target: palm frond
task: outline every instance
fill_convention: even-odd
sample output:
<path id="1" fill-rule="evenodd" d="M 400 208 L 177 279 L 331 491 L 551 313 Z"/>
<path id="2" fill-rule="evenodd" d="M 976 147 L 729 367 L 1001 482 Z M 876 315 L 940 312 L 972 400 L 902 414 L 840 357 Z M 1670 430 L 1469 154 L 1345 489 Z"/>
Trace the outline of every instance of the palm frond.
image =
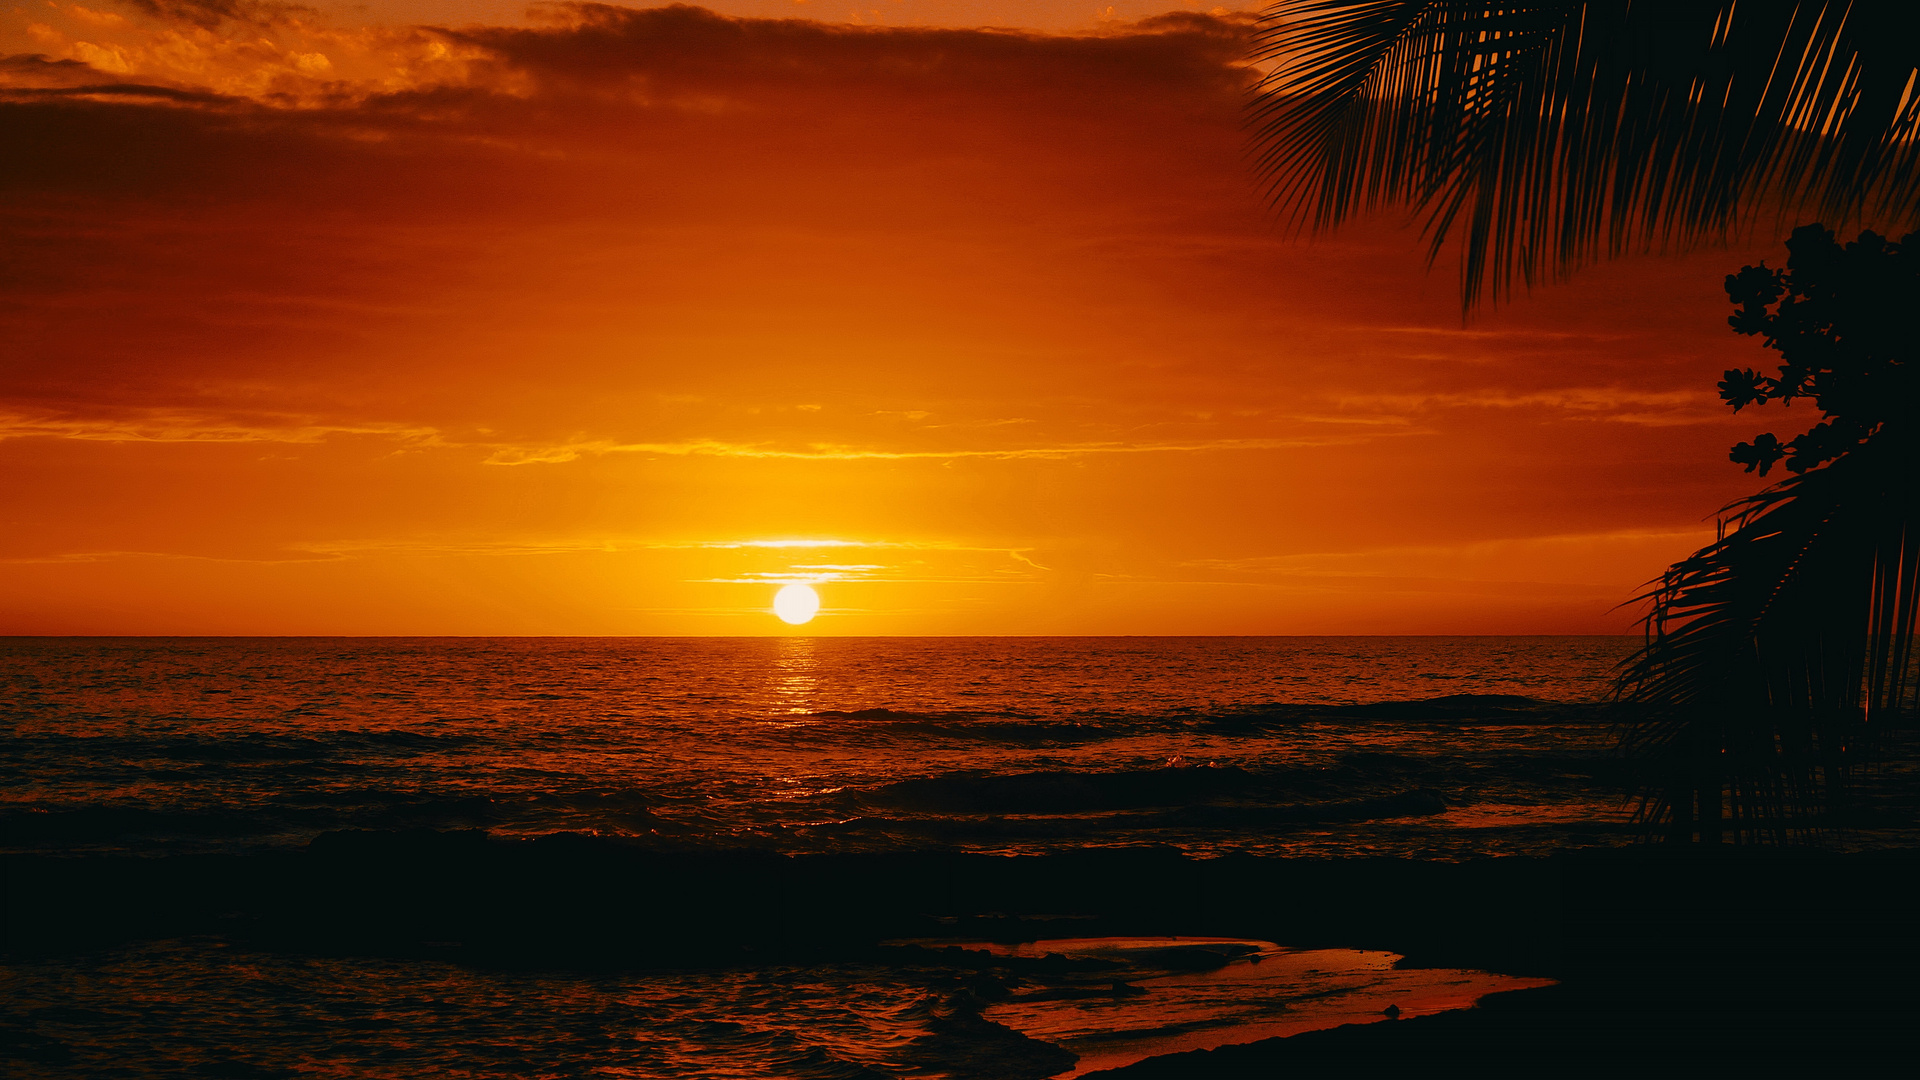
<path id="1" fill-rule="evenodd" d="M 1495 3 L 1488 0 L 1284 0 L 1264 14 L 1256 59 L 1277 63 L 1252 107 L 1256 161 L 1274 203 L 1295 223 L 1321 230 L 1383 205 L 1407 205 L 1426 215 L 1431 260 L 1454 237 L 1462 239 L 1462 303 L 1508 294 L 1516 279 L 1529 285 L 1599 257 L 1642 247 L 1675 248 L 1727 237 L 1765 205 L 1782 214 L 1813 210 L 1836 225 L 1871 217 L 1892 228 L 1920 221 L 1920 6 L 1903 0 L 1697 0 Z"/>
<path id="2" fill-rule="evenodd" d="M 1732 505 L 1721 539 L 1670 569 L 1644 600 L 1650 602 L 1646 644 L 1624 665 L 1619 697 L 1640 710 L 1640 720 L 1624 732 L 1623 746 L 1650 767 L 1640 811 L 1643 820 L 1679 838 L 1719 839 L 1723 814 L 1735 839 L 1782 839 L 1790 823 L 1804 825 L 1844 802 L 1849 776 L 1873 751 L 1886 726 L 1920 706 L 1920 679 L 1915 679 L 1914 629 L 1920 591 L 1920 448 L 1905 438 L 1878 441 Z"/>

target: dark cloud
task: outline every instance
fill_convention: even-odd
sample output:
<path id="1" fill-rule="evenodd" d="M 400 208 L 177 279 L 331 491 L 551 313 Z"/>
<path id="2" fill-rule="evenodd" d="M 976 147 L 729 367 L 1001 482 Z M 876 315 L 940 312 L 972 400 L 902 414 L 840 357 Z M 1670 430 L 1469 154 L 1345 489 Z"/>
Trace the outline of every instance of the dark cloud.
<path id="1" fill-rule="evenodd" d="M 214 29 L 230 22 L 261 27 L 270 26 L 291 16 L 318 16 L 318 12 L 311 7 L 272 0 L 115 0 L 119 5 L 163 21 L 186 23 L 206 29 Z"/>
<path id="2" fill-rule="evenodd" d="M 502 65 L 536 76 L 545 87 L 602 92 L 637 78 L 662 88 L 716 87 L 738 94 L 771 89 L 814 91 L 860 85 L 924 100 L 1044 92 L 1072 97 L 1123 90 L 1128 98 L 1144 97 L 1172 86 L 1239 90 L 1249 82 L 1247 73 L 1233 65 L 1246 55 L 1251 24 L 1244 18 L 1181 14 L 1137 24 L 1127 32 L 1075 37 L 986 30 L 860 27 L 805 21 L 730 18 L 686 4 L 644 10 L 580 3 L 554 6 L 568 18 L 565 26 L 533 29 L 497 28 L 447 32 L 450 37 L 487 48 Z"/>
<path id="3" fill-rule="evenodd" d="M 1133 537 L 1157 551 L 1324 551 L 1374 535 L 1439 541 L 1694 520 L 1724 496 L 1672 462 L 1717 460 L 1734 436 L 1689 422 L 1684 395 L 1732 365 L 1718 281 L 1740 258 L 1615 264 L 1462 334 L 1453 283 L 1423 275 L 1416 239 L 1379 220 L 1311 245 L 1291 245 L 1265 212 L 1244 161 L 1245 20 L 1182 15 L 1080 37 L 723 18 L 701 10 L 567 6 L 552 26 L 454 31 L 277 27 L 269 35 L 193 29 L 260 10 L 214 5 L 184 7 L 158 36 L 69 25 L 70 62 L 28 55 L 1 65 L 0 135 L 0 479 L 13 530 L 37 552 L 220 551 L 450 529 L 635 534 L 644 512 L 658 536 L 836 535 Z M 753 456 L 765 448 L 856 454 L 839 465 Z M 863 450 L 939 453 L 961 448 L 974 458 L 856 459 Z M 1649 436 L 1619 437 L 1621 409 L 1653 414 Z M 177 34 L 197 43 L 192 64 L 164 64 Z"/>
<path id="4" fill-rule="evenodd" d="M 0 56 L 0 100 L 30 101 L 78 97 L 133 100 L 142 99 L 179 104 L 211 105 L 231 102 L 229 97 L 200 90 L 143 82 L 131 82 L 77 60 L 53 60 L 41 55 Z"/>
<path id="5" fill-rule="evenodd" d="M 1188 174 L 1192 160 L 1232 160 L 1241 90 L 1241 23 L 1201 17 L 1160 20 L 1144 31 L 1072 38 L 985 31 L 868 29 L 795 21 L 729 19 L 689 6 L 644 11 L 575 4 L 561 26 L 441 33 L 449 48 L 480 54 L 465 81 L 339 96 L 304 109 L 174 87 L 142 87 L 75 62 L 16 56 L 4 70 L 32 75 L 51 93 L 0 95 L 0 240 L 14 256 L 0 265 L 0 327 L 24 356 L 6 380 L 16 395 L 93 394 L 95 384 L 143 398 L 181 371 L 234 373 L 291 356 L 353 355 L 352 341 L 398 318 L 382 300 L 440 287 L 507 237 L 530 231 L 711 228 L 716 236 L 760 228 L 856 237 L 942 226 L 947 218 L 977 228 L 1027 227 L 1068 207 L 1117 229 L 1174 190 L 1187 202 L 1243 193 L 1240 172 Z M 338 321 L 306 313 L 327 303 L 363 314 Z M 81 316 L 90 303 L 112 306 L 105 320 Z M 598 259 L 588 240 L 577 261 Z"/>
<path id="6" fill-rule="evenodd" d="M 144 79 L 130 80 L 122 74 L 101 70 L 83 61 L 71 59 L 56 60 L 41 54 L 19 54 L 0 57 L 0 101 L 26 102 L 76 98 L 134 101 L 144 99 L 151 103 L 206 106 L 241 104 L 233 98 L 165 80 Z M 23 130 L 33 127 L 30 114 L 13 114 Z M 0 130 L 0 140 L 14 133 Z"/>
<path id="7" fill-rule="evenodd" d="M 339 95 L 306 108 L 117 82 L 79 64 L 16 56 L 1 71 L 47 72 L 62 93 L 0 99 L 1 326 L 19 358 L 0 387 L 38 403 L 110 392 L 147 400 L 177 382 L 237 380 L 256 370 L 390 370 L 404 333 L 439 340 L 470 334 L 518 302 L 527 336 L 572 334 L 572 310 L 645 312 L 661 326 L 729 319 L 732 307 L 830 340 L 848 325 L 962 340 L 988 304 L 1043 328 L 1015 333 L 1097 338 L 1140 359 L 1135 368 L 1210 389 L 1250 373 L 1263 394 L 1282 395 L 1260 338 L 1307 307 L 1326 325 L 1453 323 L 1444 281 L 1428 286 L 1401 236 L 1287 249 L 1271 233 L 1241 156 L 1247 20 L 1178 14 L 1107 34 L 1072 37 L 969 30 L 859 28 L 792 20 L 732 19 L 687 6 L 645 10 L 570 4 L 559 26 L 436 32 L 440 42 L 475 55 L 466 80 Z M 1637 361 L 1610 346 L 1551 344 L 1528 357 L 1509 344 L 1371 335 L 1364 342 L 1382 365 L 1419 353 L 1392 385 L 1480 401 L 1487 386 L 1523 391 L 1629 378 Z M 1332 369 L 1359 372 L 1359 362 L 1332 345 L 1289 362 L 1306 394 Z"/>
<path id="8" fill-rule="evenodd" d="M 56 60 L 41 54 L 21 54 L 0 57 L 0 85 L 39 88 L 61 88 L 103 83 L 113 81 L 112 77 L 79 60 L 69 59 Z"/>
<path id="9" fill-rule="evenodd" d="M 1096 146 L 1158 128 L 1177 143 L 1184 128 L 1214 129 L 1234 119 L 1251 75 L 1235 64 L 1245 50 L 1246 21 L 1195 15 L 1168 16 L 1131 31 L 1076 38 L 971 30 L 862 28 L 793 20 L 738 20 L 686 5 L 644 10 L 569 3 L 561 26 L 424 32 L 414 44 L 441 42 L 473 56 L 464 79 L 369 91 L 341 81 L 292 109 L 273 97 L 255 103 L 162 80 L 111 75 L 76 61 L 27 56 L 0 60 L 0 78 L 16 87 L 64 93 L 0 94 L 0 185 L 17 192 L 122 191 L 145 198 L 196 192 L 233 197 L 279 197 L 320 182 L 345 197 L 361 186 L 343 173 L 377 181 L 404 162 L 433 173 L 477 168 L 496 177 L 543 154 L 565 153 L 582 169 L 609 156 L 668 151 L 676 159 L 703 145 L 742 164 L 818 146 L 846 155 L 974 157 L 1037 138 Z M 267 9 L 216 0 L 192 9 L 224 17 Z M 1135 152 L 1116 145 L 1096 153 L 1119 158 Z M 467 188 L 498 187 L 481 178 Z"/>

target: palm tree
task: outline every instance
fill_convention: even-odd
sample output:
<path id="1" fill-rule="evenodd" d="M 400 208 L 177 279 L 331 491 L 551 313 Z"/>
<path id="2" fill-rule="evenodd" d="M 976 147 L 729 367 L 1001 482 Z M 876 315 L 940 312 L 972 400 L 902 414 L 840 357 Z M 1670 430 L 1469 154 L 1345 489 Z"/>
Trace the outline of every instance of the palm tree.
<path id="1" fill-rule="evenodd" d="M 1463 307 L 1630 249 L 1681 249 L 1750 229 L 1757 215 L 1811 212 L 1838 223 L 1870 217 L 1902 227 L 1920 222 L 1920 6 L 1907 1 L 1630 0 L 1509 4 L 1447 0 L 1286 0 L 1264 15 L 1257 58 L 1275 65 L 1254 105 L 1256 158 L 1275 204 L 1297 224 L 1328 230 L 1356 213 L 1396 204 L 1426 215 L 1430 264 L 1450 240 L 1460 243 Z M 1731 458 L 1764 476 L 1782 457 L 1795 476 L 1724 509 L 1721 539 L 1668 570 L 1647 595 L 1646 644 L 1622 669 L 1616 692 L 1639 710 L 1622 743 L 1648 765 L 1642 817 L 1677 838 L 1721 839 L 1726 819 L 1735 838 L 1783 838 L 1844 798 L 1846 781 L 1892 718 L 1920 704 L 1913 646 L 1920 571 L 1920 371 L 1912 319 L 1920 307 L 1920 232 L 1895 245 L 1869 233 L 1844 248 L 1816 225 L 1794 232 L 1786 271 L 1750 266 L 1727 280 L 1738 332 L 1763 335 L 1785 360 L 1778 378 L 1729 371 L 1720 391 L 1733 408 L 1810 397 L 1825 421 L 1787 444 L 1768 434 L 1734 448 Z"/>
<path id="2" fill-rule="evenodd" d="M 1275 64 L 1254 105 L 1256 159 L 1274 201 L 1297 223 L 1328 229 L 1357 212 L 1398 204 L 1425 214 L 1432 261 L 1450 238 L 1461 241 L 1463 303 L 1508 293 L 1516 277 L 1530 286 L 1601 256 L 1642 248 L 1683 248 L 1733 234 L 1760 212 L 1809 213 L 1837 225 L 1867 217 L 1902 229 L 1913 222 L 1920 181 L 1920 87 L 1914 79 L 1920 8 L 1909 0 L 1782 2 L 1778 0 L 1574 0 L 1503 3 L 1480 0 L 1285 0 L 1263 15 L 1255 60 Z"/>
<path id="3" fill-rule="evenodd" d="M 1844 804 L 1850 774 L 1879 747 L 1888 725 L 1920 704 L 1913 638 L 1920 597 L 1920 361 L 1912 340 L 1920 307 L 1920 232 L 1892 245 L 1869 232 L 1843 247 L 1820 225 L 1795 230 L 1785 271 L 1751 266 L 1728 278 L 1728 292 L 1741 309 L 1730 321 L 1739 332 L 1759 335 L 1786 360 L 1776 378 L 1728 370 L 1719 391 L 1736 410 L 1774 400 L 1812 399 L 1824 421 L 1785 444 L 1770 433 L 1734 447 L 1730 457 L 1763 475 L 1783 459 L 1795 476 L 1726 508 L 1721 539 L 1670 568 L 1648 595 L 1647 644 L 1623 666 L 1617 692 L 1639 715 L 1624 731 L 1626 748 L 1649 765 L 1641 816 L 1676 839 L 1720 840 L 1723 814 L 1735 838 L 1783 839 L 1790 823 L 1803 828 Z"/>

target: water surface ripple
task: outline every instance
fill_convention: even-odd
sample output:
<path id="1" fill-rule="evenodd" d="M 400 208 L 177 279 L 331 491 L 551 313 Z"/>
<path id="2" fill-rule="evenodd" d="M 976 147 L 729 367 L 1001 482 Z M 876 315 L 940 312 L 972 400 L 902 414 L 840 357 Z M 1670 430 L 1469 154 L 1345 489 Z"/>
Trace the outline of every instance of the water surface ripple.
<path id="1" fill-rule="evenodd" d="M 1197 854 L 1398 854 L 1444 859 L 1618 840 L 1625 807 L 1599 700 L 1632 639 L 1537 637 L 791 639 L 0 639 L 0 805 L 7 851 L 179 853 L 298 846 L 332 829 L 482 828 L 503 836 L 585 830 L 667 847 L 758 847 L 791 852 L 947 848 L 1015 852 L 1104 845 L 1169 844 Z"/>

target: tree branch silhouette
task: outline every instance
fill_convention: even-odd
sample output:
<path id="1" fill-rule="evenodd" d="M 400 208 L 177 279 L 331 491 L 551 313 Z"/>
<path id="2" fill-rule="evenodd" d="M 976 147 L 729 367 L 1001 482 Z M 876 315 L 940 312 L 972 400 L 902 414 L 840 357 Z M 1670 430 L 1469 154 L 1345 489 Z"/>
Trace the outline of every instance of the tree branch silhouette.
<path id="1" fill-rule="evenodd" d="M 1811 399 L 1823 418 L 1811 430 L 1784 443 L 1770 433 L 1733 447 L 1730 458 L 1762 474 L 1782 458 L 1795 476 L 1725 508 L 1720 540 L 1670 568 L 1647 594 L 1646 643 L 1622 668 L 1616 694 L 1639 714 L 1623 731 L 1623 746 L 1647 766 L 1639 816 L 1675 839 L 1778 839 L 1816 827 L 1847 807 L 1849 777 L 1881 745 L 1886 728 L 1920 707 L 1913 638 L 1920 593 L 1920 372 L 1912 323 L 1920 307 L 1920 232 L 1892 244 L 1870 232 L 1843 246 L 1821 225 L 1794 230 L 1784 271 L 1750 266 L 1727 278 L 1734 331 L 1759 337 L 1784 360 L 1775 376 L 1729 370 L 1720 385 L 1721 396 L 1736 410 L 1777 400 Z"/>

